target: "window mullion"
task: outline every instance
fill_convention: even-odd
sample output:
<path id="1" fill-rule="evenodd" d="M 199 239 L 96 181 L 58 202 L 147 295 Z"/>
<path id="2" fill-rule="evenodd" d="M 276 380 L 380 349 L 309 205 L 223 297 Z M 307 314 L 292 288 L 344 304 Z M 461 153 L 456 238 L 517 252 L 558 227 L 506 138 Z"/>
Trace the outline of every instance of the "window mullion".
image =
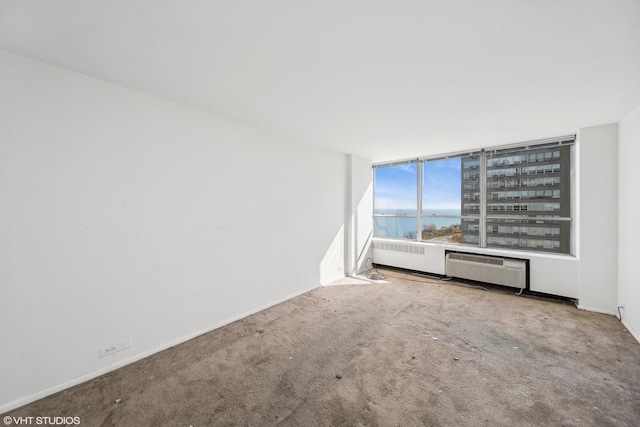
<path id="1" fill-rule="evenodd" d="M 423 191 L 422 187 L 423 183 L 422 174 L 423 170 L 421 162 L 417 160 L 417 206 L 417 228 L 416 239 L 418 242 L 422 240 L 422 197 Z"/>
<path id="2" fill-rule="evenodd" d="M 486 215 L 487 217 L 486 202 L 486 152 L 483 150 L 480 154 L 480 181 L 479 185 L 480 189 L 480 211 L 479 234 L 479 244 L 481 248 L 486 248 Z"/>

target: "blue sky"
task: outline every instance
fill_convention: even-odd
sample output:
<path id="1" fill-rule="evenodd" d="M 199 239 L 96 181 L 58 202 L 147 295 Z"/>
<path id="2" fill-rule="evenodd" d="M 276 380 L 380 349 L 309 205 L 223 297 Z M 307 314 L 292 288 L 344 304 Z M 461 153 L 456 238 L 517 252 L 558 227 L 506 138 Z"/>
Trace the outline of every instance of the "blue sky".
<path id="1" fill-rule="evenodd" d="M 461 203 L 461 158 L 454 158 L 452 159 L 435 161 L 425 163 L 423 171 L 423 209 L 460 209 Z"/>
<path id="2" fill-rule="evenodd" d="M 386 209 L 415 210 L 417 205 L 417 163 L 412 163 L 394 166 L 375 168 L 375 209 Z M 460 158 L 428 162 L 423 164 L 423 209 L 460 209 L 461 183 Z"/>
<path id="3" fill-rule="evenodd" d="M 416 163 L 407 164 L 385 167 L 381 167 L 374 169 L 375 177 L 375 192 L 374 197 L 376 210 L 381 209 L 386 209 L 415 210 L 417 206 L 417 168 Z"/>

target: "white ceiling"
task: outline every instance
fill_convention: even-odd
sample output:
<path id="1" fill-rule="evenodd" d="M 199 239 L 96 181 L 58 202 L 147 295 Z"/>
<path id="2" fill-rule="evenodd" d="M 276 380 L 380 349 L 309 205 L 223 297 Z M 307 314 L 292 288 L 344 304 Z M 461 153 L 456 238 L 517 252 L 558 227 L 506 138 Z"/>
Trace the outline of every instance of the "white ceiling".
<path id="1" fill-rule="evenodd" d="M 584 126 L 616 122 L 640 103 L 640 0 L 161 0 L 60 0 L 54 1 L 0 0 L 0 48 L 19 54 L 274 131 L 299 141 L 382 161 L 569 134 Z"/>

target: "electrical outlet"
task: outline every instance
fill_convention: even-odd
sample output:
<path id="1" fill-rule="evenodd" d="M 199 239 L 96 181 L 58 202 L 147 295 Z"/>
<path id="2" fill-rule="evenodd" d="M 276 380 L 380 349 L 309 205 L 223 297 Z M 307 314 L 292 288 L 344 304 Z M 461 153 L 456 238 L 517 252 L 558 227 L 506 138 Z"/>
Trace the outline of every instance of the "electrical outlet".
<path id="1" fill-rule="evenodd" d="M 117 343 L 100 348 L 100 357 L 104 357 L 125 349 L 131 347 L 132 343 L 132 339 L 130 338 Z"/>

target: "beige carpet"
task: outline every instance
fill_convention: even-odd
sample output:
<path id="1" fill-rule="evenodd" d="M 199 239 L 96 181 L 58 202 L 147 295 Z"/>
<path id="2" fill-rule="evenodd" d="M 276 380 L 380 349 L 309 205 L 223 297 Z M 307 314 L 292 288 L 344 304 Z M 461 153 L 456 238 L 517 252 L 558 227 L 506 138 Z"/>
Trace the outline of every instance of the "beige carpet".
<path id="1" fill-rule="evenodd" d="M 556 302 L 515 295 L 502 287 L 489 291 L 450 282 L 440 282 L 391 270 L 380 270 L 391 283 L 323 287 L 106 375 L 11 412 L 2 416 L 80 416 L 81 426 L 209 426 L 213 425 L 354 426 L 640 426 L 640 346 L 615 317 L 581 311 L 568 302 Z"/>

